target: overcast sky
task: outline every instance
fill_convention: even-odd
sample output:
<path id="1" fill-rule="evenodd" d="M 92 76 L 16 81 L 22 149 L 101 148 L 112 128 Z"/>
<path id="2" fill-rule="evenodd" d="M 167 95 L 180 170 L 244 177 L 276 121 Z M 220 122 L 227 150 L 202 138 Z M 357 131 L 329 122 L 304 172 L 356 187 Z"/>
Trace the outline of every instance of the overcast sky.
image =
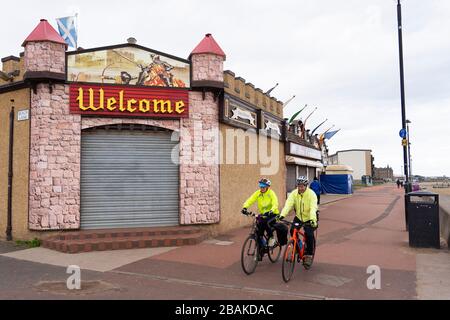
<path id="1" fill-rule="evenodd" d="M 20 45 L 42 18 L 46 18 L 56 28 L 55 18 L 78 12 L 79 46 L 88 48 L 125 43 L 128 37 L 134 36 L 140 45 L 185 58 L 207 33 L 211 33 L 227 55 L 225 67 L 265 91 L 279 82 L 272 95 L 283 102 L 296 95 L 284 110 L 287 118 L 305 105 L 310 105 L 301 115 L 308 115 L 315 106 L 319 108 L 308 120 L 307 127 L 311 129 L 328 117 L 327 122 L 319 129 L 320 133 L 334 124 L 336 129 L 342 129 L 327 143 L 331 153 L 346 149 L 371 149 L 378 168 L 389 164 L 399 175 L 403 161 L 403 151 L 399 134 L 401 127 L 401 114 L 396 0 L 331 0 L 255 1 L 233 0 L 222 1 L 204 0 L 177 1 L 171 0 L 129 1 L 41 1 L 21 0 L 19 9 L 14 2 L 3 2 L 0 24 L 0 56 L 18 55 L 23 49 Z M 450 121 L 450 0 L 402 0 L 406 109 L 406 117 L 410 120 L 412 167 L 413 174 L 450 176 L 450 145 L 447 141 Z"/>

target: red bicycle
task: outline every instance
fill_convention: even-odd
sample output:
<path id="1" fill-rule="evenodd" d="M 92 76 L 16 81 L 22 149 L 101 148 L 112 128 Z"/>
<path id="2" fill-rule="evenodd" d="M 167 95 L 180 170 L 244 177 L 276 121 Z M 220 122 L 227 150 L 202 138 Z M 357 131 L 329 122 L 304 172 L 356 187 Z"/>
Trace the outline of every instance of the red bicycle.
<path id="1" fill-rule="evenodd" d="M 303 266 L 307 270 L 311 268 L 315 253 L 316 245 L 316 238 L 314 241 L 314 247 L 311 264 L 305 264 L 304 261 L 306 242 L 306 234 L 300 229 L 305 225 L 309 224 L 309 221 L 302 223 L 294 223 L 286 221 L 281 221 L 284 223 L 290 225 L 294 225 L 295 229 L 291 238 L 287 243 L 285 247 L 283 255 L 282 268 L 282 276 L 284 281 L 287 282 L 292 278 L 294 271 L 296 262 L 302 262 Z M 316 237 L 317 239 L 317 228 L 316 230 Z"/>

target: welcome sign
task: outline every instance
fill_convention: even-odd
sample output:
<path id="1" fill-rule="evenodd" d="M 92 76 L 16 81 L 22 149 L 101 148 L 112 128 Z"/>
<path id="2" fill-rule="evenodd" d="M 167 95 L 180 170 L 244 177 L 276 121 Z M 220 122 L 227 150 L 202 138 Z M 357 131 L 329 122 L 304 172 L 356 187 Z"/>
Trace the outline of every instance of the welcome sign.
<path id="1" fill-rule="evenodd" d="M 103 116 L 138 117 L 165 118 L 187 118 L 189 115 L 189 104 L 188 91 L 180 89 L 148 88 L 125 86 L 78 85 L 72 84 L 70 87 L 70 113 L 75 114 Z"/>

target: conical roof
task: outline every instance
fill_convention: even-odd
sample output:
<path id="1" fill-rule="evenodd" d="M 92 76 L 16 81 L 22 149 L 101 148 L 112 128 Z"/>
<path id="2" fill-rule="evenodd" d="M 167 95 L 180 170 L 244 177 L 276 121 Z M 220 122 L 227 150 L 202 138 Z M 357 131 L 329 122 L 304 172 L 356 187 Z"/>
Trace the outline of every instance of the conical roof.
<path id="1" fill-rule="evenodd" d="M 50 25 L 46 19 L 41 19 L 40 22 L 34 30 L 30 34 L 25 40 L 21 46 L 25 46 L 29 42 L 46 41 L 58 43 L 68 45 L 64 40 L 54 28 Z"/>
<path id="2" fill-rule="evenodd" d="M 191 53 L 189 57 L 193 54 L 202 54 L 206 53 L 217 54 L 215 55 L 226 57 L 225 53 L 223 51 L 214 39 L 212 35 L 210 33 L 206 34 L 202 41 L 197 45 Z"/>

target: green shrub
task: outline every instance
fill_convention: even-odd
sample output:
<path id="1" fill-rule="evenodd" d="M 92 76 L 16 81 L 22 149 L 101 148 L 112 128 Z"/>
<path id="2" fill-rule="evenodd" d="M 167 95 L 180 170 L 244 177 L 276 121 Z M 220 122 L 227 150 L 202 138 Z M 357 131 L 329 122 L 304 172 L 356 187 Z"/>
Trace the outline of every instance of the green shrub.
<path id="1" fill-rule="evenodd" d="M 34 240 L 16 240 L 16 245 L 21 246 L 26 246 L 30 248 L 37 247 L 39 247 L 41 244 L 40 240 L 36 238 L 32 239 Z"/>

